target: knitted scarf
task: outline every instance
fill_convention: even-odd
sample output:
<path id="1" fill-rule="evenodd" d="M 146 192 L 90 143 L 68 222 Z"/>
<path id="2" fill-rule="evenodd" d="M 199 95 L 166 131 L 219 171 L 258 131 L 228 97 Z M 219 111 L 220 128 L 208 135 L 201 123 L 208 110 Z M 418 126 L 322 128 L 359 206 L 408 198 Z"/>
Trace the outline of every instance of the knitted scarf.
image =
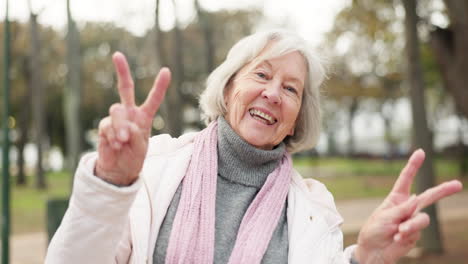
<path id="1" fill-rule="evenodd" d="M 217 180 L 217 121 L 214 121 L 197 135 L 194 142 L 194 149 L 188 169 L 183 181 L 181 196 L 171 232 L 166 257 L 166 264 L 180 264 L 185 263 L 212 264 L 214 256 L 216 180 Z M 291 177 L 292 162 L 289 154 L 285 153 L 278 167 L 271 173 L 245 213 L 238 232 L 235 244 L 229 260 L 229 264 L 242 263 L 260 263 L 271 239 L 284 206 L 288 191 Z"/>

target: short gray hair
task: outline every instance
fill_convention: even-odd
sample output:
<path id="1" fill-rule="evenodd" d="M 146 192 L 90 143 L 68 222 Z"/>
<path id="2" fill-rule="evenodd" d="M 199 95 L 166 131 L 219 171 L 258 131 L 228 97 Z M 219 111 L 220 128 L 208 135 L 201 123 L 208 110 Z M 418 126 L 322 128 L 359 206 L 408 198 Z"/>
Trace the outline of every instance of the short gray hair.
<path id="1" fill-rule="evenodd" d="M 293 33 L 280 30 L 262 32 L 253 34 L 242 39 L 234 45 L 228 53 L 225 61 L 220 65 L 208 76 L 206 88 L 201 95 L 200 100 L 200 105 L 202 112 L 202 118 L 207 124 L 221 116 L 225 116 L 227 112 L 224 96 L 230 79 L 244 66 L 253 60 L 263 51 L 266 46 L 271 44 L 268 51 L 266 59 L 280 56 L 292 52 L 297 51 L 305 58 L 308 74 L 305 81 L 301 109 L 296 124 L 294 135 L 285 137 L 284 141 L 289 152 L 293 153 L 312 148 L 317 144 L 321 128 L 320 86 L 326 75 L 325 69 L 320 58 L 312 52 L 306 41 Z"/>

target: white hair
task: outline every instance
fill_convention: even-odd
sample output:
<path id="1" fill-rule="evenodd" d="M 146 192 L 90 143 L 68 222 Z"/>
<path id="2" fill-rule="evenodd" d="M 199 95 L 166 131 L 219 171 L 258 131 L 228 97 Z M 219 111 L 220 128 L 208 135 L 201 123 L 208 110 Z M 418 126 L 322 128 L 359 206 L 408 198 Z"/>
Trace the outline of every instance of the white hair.
<path id="1" fill-rule="evenodd" d="M 202 118 L 207 124 L 221 116 L 225 116 L 227 112 L 224 96 L 229 82 L 234 75 L 243 67 L 250 62 L 257 58 L 268 44 L 269 47 L 262 56 L 266 59 L 278 57 L 291 52 L 297 51 L 304 57 L 307 67 L 307 74 L 304 86 L 304 90 L 301 107 L 294 131 L 294 135 L 288 136 L 283 140 L 289 153 L 293 153 L 312 148 L 316 145 L 320 132 L 321 124 L 320 92 L 319 88 L 326 75 L 325 69 L 320 58 L 312 52 L 306 41 L 293 33 L 280 30 L 262 32 L 253 34 L 242 39 L 234 45 L 228 53 L 225 61 L 220 65 L 208 76 L 206 88 L 201 95 L 200 100 L 200 105 L 202 112 Z"/>

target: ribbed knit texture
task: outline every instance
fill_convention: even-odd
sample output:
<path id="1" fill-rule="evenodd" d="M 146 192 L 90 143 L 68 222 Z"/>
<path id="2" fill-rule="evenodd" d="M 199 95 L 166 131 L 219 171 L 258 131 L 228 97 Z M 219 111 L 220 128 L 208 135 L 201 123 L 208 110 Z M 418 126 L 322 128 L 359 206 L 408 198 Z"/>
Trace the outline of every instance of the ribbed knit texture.
<path id="1" fill-rule="evenodd" d="M 182 191 L 169 242 L 166 258 L 166 263 L 213 263 L 214 233 L 214 219 L 216 188 L 216 172 L 212 160 L 217 161 L 216 144 L 216 125 L 211 124 L 208 128 L 201 132 L 195 141 L 194 151 L 188 172 L 182 183 Z M 278 220 L 282 214 L 289 186 L 291 171 L 291 156 L 285 153 L 280 164 L 268 177 L 262 188 L 250 205 L 241 223 L 234 248 L 229 263 L 260 263 L 271 238 L 273 232 L 277 226 Z M 205 179 L 205 174 L 209 175 L 209 179 Z"/>
<path id="2" fill-rule="evenodd" d="M 278 165 L 285 151 L 285 144 L 281 143 L 272 150 L 261 150 L 245 142 L 230 126 L 222 116 L 218 120 L 218 172 L 216 192 L 215 225 L 215 241 L 214 264 L 223 264 L 227 263 L 231 254 L 243 216 L 266 180 L 268 176 Z M 288 264 L 288 253 L 289 249 L 287 215 L 286 213 L 287 201 L 286 202 L 275 230 L 271 238 L 267 249 L 262 259 L 262 264 Z M 180 184 L 168 208 L 164 219 L 160 227 L 153 255 L 153 264 L 164 264 L 170 235 L 181 195 L 182 184 Z"/>
<path id="3" fill-rule="evenodd" d="M 267 179 L 268 175 L 278 166 L 286 150 L 284 143 L 279 144 L 274 150 L 265 150 L 254 147 L 241 138 L 230 126 L 224 118 L 220 117 L 218 121 L 218 172 L 222 178 L 234 182 L 247 186 L 261 188 Z"/>

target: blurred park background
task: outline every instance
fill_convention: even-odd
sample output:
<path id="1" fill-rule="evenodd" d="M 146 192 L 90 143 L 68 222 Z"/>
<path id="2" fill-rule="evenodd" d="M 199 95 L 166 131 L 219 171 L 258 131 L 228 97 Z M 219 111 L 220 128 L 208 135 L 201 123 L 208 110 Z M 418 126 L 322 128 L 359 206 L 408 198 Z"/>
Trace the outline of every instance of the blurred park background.
<path id="1" fill-rule="evenodd" d="M 468 2 L 461 0 L 354 0 L 320 1 L 292 0 L 286 1 L 264 0 L 249 1 L 183 0 L 94 1 L 90 0 L 10 0 L 6 24 L 6 0 L 0 0 L 1 72 L 2 150 L 10 149 L 1 173 L 11 188 L 10 193 L 2 193 L 3 201 L 9 197 L 10 221 L 2 217 L 2 226 L 9 222 L 9 231 L 2 230 L 10 239 L 11 263 L 41 263 L 47 243 L 47 222 L 54 222 L 47 216 L 47 201 L 68 198 L 71 193 L 73 174 L 81 153 L 95 150 L 99 120 L 107 115 L 109 106 L 119 100 L 111 56 L 117 50 L 122 51 L 128 58 L 135 81 L 137 101 L 145 98 L 160 67 L 169 66 L 173 73 L 173 80 L 161 110 L 154 119 L 153 134 L 169 133 L 173 136 L 203 128 L 197 101 L 207 76 L 224 58 L 230 47 L 239 39 L 253 32 L 281 27 L 298 33 L 311 43 L 311 47 L 323 57 L 329 69 L 329 77 L 323 87 L 323 131 L 317 148 L 294 156 L 295 167 L 306 177 L 314 177 L 325 183 L 334 195 L 347 221 L 356 225 L 345 229 L 345 245 L 354 243 L 362 220 L 359 215 L 367 216 L 389 191 L 412 150 L 423 147 L 427 154 L 427 160 L 415 183 L 414 192 L 418 193 L 435 184 L 457 178 L 468 185 Z M 453 201 L 428 211 L 433 217 L 431 226 L 424 234 L 418 249 L 400 263 L 468 263 L 466 247 L 468 240 L 468 196 L 466 190 Z"/>

